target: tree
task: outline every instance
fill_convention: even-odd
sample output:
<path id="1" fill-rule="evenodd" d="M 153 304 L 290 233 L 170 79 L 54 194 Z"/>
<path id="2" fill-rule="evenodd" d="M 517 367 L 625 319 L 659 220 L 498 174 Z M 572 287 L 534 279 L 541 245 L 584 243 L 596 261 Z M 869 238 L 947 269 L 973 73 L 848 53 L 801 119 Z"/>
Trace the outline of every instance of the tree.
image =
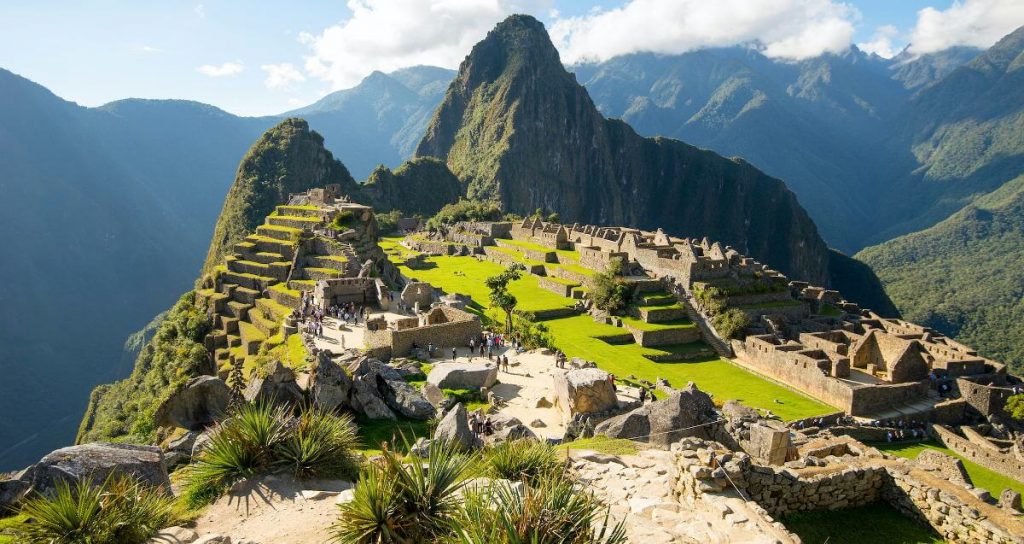
<path id="1" fill-rule="evenodd" d="M 615 258 L 611 262 L 607 270 L 594 275 L 591 281 L 592 297 L 594 303 L 598 308 L 614 314 L 622 310 L 629 302 L 631 287 L 619 277 L 623 268 L 623 263 L 621 259 Z"/>
<path id="2" fill-rule="evenodd" d="M 1024 421 L 1024 394 L 1016 394 L 1016 395 L 1009 396 L 1005 405 L 1005 409 L 1011 416 L 1013 418 L 1019 421 Z"/>
<path id="3" fill-rule="evenodd" d="M 511 333 L 513 329 L 512 318 L 512 314 L 517 304 L 517 298 L 508 291 L 508 284 L 520 278 L 521 272 L 526 269 L 521 263 L 515 263 L 508 267 L 505 271 L 498 275 L 486 279 L 485 283 L 490 291 L 490 299 L 491 305 L 502 309 L 506 315 L 506 332 Z"/>
<path id="4" fill-rule="evenodd" d="M 715 329 L 723 338 L 730 339 L 734 339 L 739 338 L 742 333 L 750 323 L 749 317 L 742 310 L 735 308 L 731 308 L 723 312 L 718 313 L 712 317 L 712 323 Z"/>

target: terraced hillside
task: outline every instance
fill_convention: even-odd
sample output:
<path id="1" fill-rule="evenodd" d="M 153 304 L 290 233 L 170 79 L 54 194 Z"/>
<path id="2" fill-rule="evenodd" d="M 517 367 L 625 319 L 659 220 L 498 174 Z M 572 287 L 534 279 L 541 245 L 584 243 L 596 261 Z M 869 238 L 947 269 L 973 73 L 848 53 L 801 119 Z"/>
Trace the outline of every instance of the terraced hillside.
<path id="1" fill-rule="evenodd" d="M 347 203 L 342 210 L 314 205 L 279 205 L 255 232 L 236 244 L 231 252 L 206 280 L 206 287 L 197 292 L 199 299 L 207 304 L 213 315 L 213 329 L 205 338 L 206 347 L 213 355 L 219 374 L 226 377 L 234 365 L 241 365 L 246 376 L 265 356 L 276 356 L 298 368 L 305 364 L 298 335 L 288 337 L 289 346 L 285 348 L 285 320 L 301 303 L 302 292 L 312 290 L 317 280 L 352 277 L 358 274 L 363 258 L 380 251 L 376 244 L 376 223 L 371 208 Z"/>

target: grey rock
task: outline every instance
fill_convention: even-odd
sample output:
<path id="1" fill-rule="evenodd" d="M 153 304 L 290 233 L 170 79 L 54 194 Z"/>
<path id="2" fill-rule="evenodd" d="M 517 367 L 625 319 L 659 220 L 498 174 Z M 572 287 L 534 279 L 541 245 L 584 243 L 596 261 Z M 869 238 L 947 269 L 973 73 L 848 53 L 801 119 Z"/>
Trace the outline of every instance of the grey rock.
<path id="1" fill-rule="evenodd" d="M 353 376 L 357 378 L 369 375 L 374 375 L 379 376 L 388 381 L 401 381 L 404 379 L 402 375 L 399 371 L 376 359 L 370 358 L 363 358 L 352 369 Z"/>
<path id="2" fill-rule="evenodd" d="M 124 444 L 100 443 L 89 443 L 55 450 L 41 459 L 31 470 L 32 490 L 40 492 L 50 492 L 59 481 L 73 482 L 88 480 L 96 484 L 102 483 L 110 474 L 115 473 L 131 476 L 140 481 L 170 492 L 170 481 L 161 451 L 158 447 Z"/>
<path id="3" fill-rule="evenodd" d="M 438 363 L 433 366 L 427 378 L 428 383 L 432 384 L 442 389 L 478 389 L 492 386 L 497 382 L 498 370 L 496 364 L 490 363 Z"/>
<path id="4" fill-rule="evenodd" d="M 193 450 L 196 440 L 200 435 L 202 433 L 195 431 L 188 431 L 177 438 L 168 442 L 167 451 L 179 451 L 187 453 L 190 455 Z"/>
<path id="5" fill-rule="evenodd" d="M 188 464 L 191 458 L 191 454 L 180 451 L 170 451 L 165 454 L 164 459 L 166 468 L 170 472 L 179 467 Z"/>
<path id="6" fill-rule="evenodd" d="M 194 458 L 198 456 L 202 452 L 205 447 L 211 440 L 211 436 L 209 432 L 205 432 L 196 437 L 191 453 L 191 457 Z"/>
<path id="7" fill-rule="evenodd" d="M 1022 501 L 1020 493 L 1008 488 L 1002 491 L 999 502 L 1000 506 L 1015 513 L 1021 512 L 1022 508 Z"/>
<path id="8" fill-rule="evenodd" d="M 481 443 L 469 427 L 467 411 L 462 403 L 458 403 L 447 412 L 435 430 L 433 437 L 433 441 L 450 442 L 466 449 L 470 449 L 478 447 Z"/>
<path id="9" fill-rule="evenodd" d="M 621 415 L 608 419 L 596 426 L 595 433 L 614 438 L 634 439 L 665 447 L 686 437 L 711 438 L 711 425 L 699 426 L 717 420 L 711 397 L 698 389 L 692 382 L 686 388 L 674 392 L 669 398 L 651 403 Z"/>
<path id="10" fill-rule="evenodd" d="M 194 542 L 198 539 L 198 535 L 195 530 L 184 527 L 176 526 L 163 529 L 150 539 L 146 544 L 189 544 Z"/>
<path id="11" fill-rule="evenodd" d="M 12 475 L 9 479 L 0 480 L 0 514 L 6 513 L 6 511 L 13 510 L 18 503 L 26 496 L 31 487 L 31 476 L 34 465 Z"/>
<path id="12" fill-rule="evenodd" d="M 352 380 L 341 365 L 327 358 L 321 358 L 311 373 L 308 388 L 310 398 L 313 404 L 330 411 L 348 407 L 352 386 Z"/>
<path id="13" fill-rule="evenodd" d="M 378 375 L 377 380 L 378 391 L 380 391 L 383 399 L 390 409 L 407 418 L 418 420 L 425 420 L 433 418 L 436 414 L 436 408 L 417 389 L 403 380 L 385 380 Z"/>
<path id="14" fill-rule="evenodd" d="M 446 396 L 442 390 L 435 385 L 428 382 L 423 385 L 422 390 L 424 397 L 436 407 L 440 407 L 444 404 Z"/>
<path id="15" fill-rule="evenodd" d="M 154 417 L 157 424 L 162 427 L 179 427 L 198 431 L 211 424 L 223 415 L 230 401 L 230 390 L 224 381 L 214 376 L 199 376 L 188 381 L 166 399 L 157 409 Z"/>
<path id="16" fill-rule="evenodd" d="M 573 369 L 563 374 L 554 374 L 554 393 L 555 403 L 566 413 L 572 415 L 604 412 L 617 407 L 617 397 L 607 372 L 594 368 Z"/>
<path id="17" fill-rule="evenodd" d="M 492 435 L 487 438 L 489 443 L 495 443 L 507 441 L 528 439 L 533 440 L 539 440 L 538 436 L 528 427 L 520 423 L 512 425 L 507 425 L 500 429 L 495 431 Z"/>
<path id="18" fill-rule="evenodd" d="M 247 402 L 257 402 L 272 403 L 280 405 L 293 406 L 300 405 L 304 400 L 303 392 L 296 382 L 296 376 L 293 370 L 285 366 L 279 361 L 274 361 L 261 368 L 258 376 L 251 379 L 242 395 Z"/>
<path id="19" fill-rule="evenodd" d="M 370 419 L 388 419 L 395 420 L 398 418 L 381 397 L 375 383 L 372 382 L 370 378 L 364 376 L 355 379 L 353 383 L 351 397 L 351 405 L 353 409 L 364 414 Z"/>

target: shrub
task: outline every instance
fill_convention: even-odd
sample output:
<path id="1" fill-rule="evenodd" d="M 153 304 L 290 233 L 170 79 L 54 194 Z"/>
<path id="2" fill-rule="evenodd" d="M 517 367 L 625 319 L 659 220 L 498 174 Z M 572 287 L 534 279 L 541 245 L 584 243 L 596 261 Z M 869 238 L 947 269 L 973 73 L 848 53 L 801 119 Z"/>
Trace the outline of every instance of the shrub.
<path id="1" fill-rule="evenodd" d="M 467 493 L 461 522 L 455 540 L 465 544 L 517 544 L 527 542 L 534 544 L 617 544 L 626 542 L 625 531 L 622 523 L 611 525 L 607 509 L 591 494 L 578 490 L 572 481 L 564 478 L 540 480 L 537 485 L 527 485 L 519 489 L 504 483 L 498 483 L 488 488 Z"/>
<path id="2" fill-rule="evenodd" d="M 435 230 L 443 225 L 451 224 L 461 221 L 496 221 L 502 219 L 502 212 L 500 206 L 496 203 L 462 199 L 457 202 L 445 205 L 431 218 L 427 222 L 427 230 Z"/>
<path id="3" fill-rule="evenodd" d="M 402 457 L 391 451 L 384 451 L 381 460 L 364 468 L 354 491 L 354 500 L 340 506 L 340 517 L 332 528 L 334 540 L 346 544 L 356 544 L 388 542 L 431 542 L 451 534 L 455 524 L 460 518 L 460 502 L 457 495 L 473 472 L 476 457 L 459 453 L 453 444 L 431 443 L 426 463 L 418 462 L 405 463 Z"/>
<path id="4" fill-rule="evenodd" d="M 1019 421 L 1024 420 L 1024 394 L 1018 394 L 1008 397 L 1005 407 L 1006 411 L 1011 415 L 1011 417 Z"/>
<path id="5" fill-rule="evenodd" d="M 488 451 L 485 459 L 488 472 L 496 478 L 534 483 L 542 479 L 548 479 L 556 477 L 561 473 L 564 465 L 558 458 L 555 450 L 551 445 L 533 440 L 514 440 L 500 443 Z"/>
<path id="6" fill-rule="evenodd" d="M 739 338 L 746 327 L 749 325 L 750 321 L 746 313 L 739 309 L 735 308 L 730 308 L 724 312 L 716 314 L 712 318 L 712 323 L 716 331 L 725 339 Z"/>
<path id="7" fill-rule="evenodd" d="M 375 218 L 378 226 L 378 230 L 382 235 L 386 235 L 396 233 L 398 230 L 398 222 L 402 217 L 400 210 L 393 210 L 385 213 L 376 214 Z"/>
<path id="8" fill-rule="evenodd" d="M 57 483 L 53 496 L 39 495 L 28 500 L 22 507 L 22 514 L 33 520 L 16 527 L 18 541 L 57 544 L 133 544 L 145 542 L 161 528 L 173 523 L 172 500 L 162 492 L 125 476 L 112 476 L 96 487 L 82 480 L 73 485 L 63 481 Z"/>
<path id="9" fill-rule="evenodd" d="M 629 304 L 631 296 L 631 287 L 619 277 L 623 266 L 621 259 L 613 259 L 610 266 L 606 271 L 594 275 L 591 280 L 591 297 L 597 307 L 611 314 L 619 313 Z"/>

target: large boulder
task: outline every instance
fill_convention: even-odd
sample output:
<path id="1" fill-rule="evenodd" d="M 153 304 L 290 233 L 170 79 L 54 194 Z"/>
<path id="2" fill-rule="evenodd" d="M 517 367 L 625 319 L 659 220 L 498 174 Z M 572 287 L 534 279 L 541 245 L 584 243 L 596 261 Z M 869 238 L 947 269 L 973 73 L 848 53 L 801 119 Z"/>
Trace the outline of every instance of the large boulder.
<path id="1" fill-rule="evenodd" d="M 128 475 L 140 481 L 170 492 L 170 481 L 160 447 L 125 444 L 101 443 L 91 443 L 58 449 L 43 457 L 30 471 L 33 490 L 44 493 L 52 491 L 59 481 L 73 482 L 87 480 L 99 485 L 112 473 Z"/>
<path id="2" fill-rule="evenodd" d="M 433 418 L 436 414 L 436 410 L 433 404 L 424 397 L 419 390 L 403 380 L 388 380 L 378 377 L 377 381 L 378 389 L 381 393 L 384 401 L 392 410 L 407 418 L 419 420 L 427 420 Z"/>
<path id="3" fill-rule="evenodd" d="M 353 379 L 350 401 L 352 409 L 363 414 L 370 419 L 385 419 L 396 420 L 397 417 L 380 395 L 376 385 L 376 378 L 372 376 L 364 376 Z"/>
<path id="4" fill-rule="evenodd" d="M 278 361 L 274 361 L 261 368 L 257 376 L 250 380 L 243 394 L 246 401 L 251 402 L 272 403 L 290 406 L 301 405 L 304 401 L 304 393 L 297 383 L 295 371 Z"/>
<path id="5" fill-rule="evenodd" d="M 0 479 L 0 515 L 6 514 L 9 511 L 14 511 L 16 506 L 27 493 L 31 487 L 31 472 L 34 467 L 29 467 L 5 479 Z"/>
<path id="6" fill-rule="evenodd" d="M 174 392 L 158 407 L 154 417 L 158 427 L 176 427 L 197 430 L 209 425 L 221 417 L 226 410 L 230 401 L 230 389 L 224 381 L 214 376 L 199 376 L 190 380 Z"/>
<path id="7" fill-rule="evenodd" d="M 493 386 L 497 381 L 498 369 L 495 363 L 476 363 L 450 362 L 448 363 L 438 363 L 433 366 L 427 378 L 427 382 L 443 389 L 478 389 Z"/>
<path id="8" fill-rule="evenodd" d="M 480 444 L 480 439 L 471 431 L 468 421 L 468 415 L 466 410 L 462 403 L 458 403 L 447 412 L 438 425 L 433 434 L 433 441 L 438 442 L 449 442 L 466 449 L 477 448 Z"/>
<path id="9" fill-rule="evenodd" d="M 571 369 L 563 374 L 556 373 L 554 377 L 554 394 L 555 402 L 567 415 L 600 413 L 616 408 L 618 403 L 616 393 L 607 372 L 596 368 Z"/>
<path id="10" fill-rule="evenodd" d="M 691 382 L 686 388 L 675 392 L 666 399 L 653 402 L 624 414 L 605 420 L 596 427 L 595 432 L 613 438 L 631 439 L 665 447 L 686 437 L 695 437 L 710 439 L 713 434 L 711 425 L 704 425 L 719 420 L 709 395 L 700 390 Z"/>
<path id="11" fill-rule="evenodd" d="M 342 367 L 329 358 L 320 358 L 310 375 L 308 393 L 313 404 L 327 410 L 332 411 L 348 406 L 349 399 L 352 387 L 352 380 Z"/>

